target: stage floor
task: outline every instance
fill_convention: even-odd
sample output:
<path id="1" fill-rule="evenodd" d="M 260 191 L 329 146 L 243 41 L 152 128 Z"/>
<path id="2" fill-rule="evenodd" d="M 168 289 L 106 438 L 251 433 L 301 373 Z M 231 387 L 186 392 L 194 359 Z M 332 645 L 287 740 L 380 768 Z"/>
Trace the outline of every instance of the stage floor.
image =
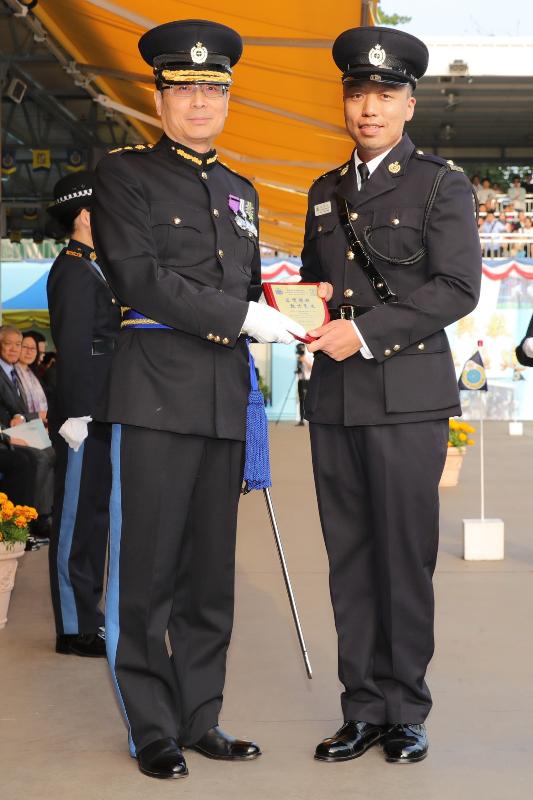
<path id="1" fill-rule="evenodd" d="M 467 454 L 459 487 L 442 490 L 441 548 L 436 578 L 437 607 L 436 652 L 428 677 L 435 703 L 428 725 L 431 745 L 429 759 L 408 769 L 385 763 L 377 747 L 358 760 L 335 765 L 316 762 L 311 758 L 317 742 L 341 725 L 336 668 L 336 639 L 329 600 L 326 556 L 320 533 L 313 488 L 307 430 L 285 422 L 272 429 L 273 497 L 314 671 L 312 682 L 305 676 L 262 494 L 257 492 L 242 499 L 239 528 L 236 622 L 230 651 L 222 725 L 232 733 L 259 741 L 265 754 L 255 762 L 231 764 L 206 760 L 196 753 L 188 753 L 189 779 L 177 782 L 159 782 L 141 775 L 128 754 L 126 737 L 105 662 L 56 655 L 47 580 L 47 548 L 24 555 L 17 578 L 8 625 L 0 634 L 0 795 L 7 800 L 153 800 L 178 796 L 204 800 L 311 800 L 356 799 L 463 800 L 471 798 L 520 800 L 530 796 L 533 783 L 533 481 L 533 423 L 526 424 L 524 437 L 508 437 L 506 423 L 487 423 L 487 516 L 504 518 L 506 529 L 506 559 L 502 562 L 465 563 L 462 559 L 461 518 L 479 517 L 478 447 Z"/>

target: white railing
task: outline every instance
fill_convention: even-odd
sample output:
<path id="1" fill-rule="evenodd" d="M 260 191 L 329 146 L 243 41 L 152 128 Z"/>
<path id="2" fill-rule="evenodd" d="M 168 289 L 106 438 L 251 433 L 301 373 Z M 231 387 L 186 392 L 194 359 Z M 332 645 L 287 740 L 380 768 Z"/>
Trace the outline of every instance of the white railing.
<path id="1" fill-rule="evenodd" d="M 483 256 L 489 258 L 533 258 L 533 228 L 532 230 L 532 236 L 526 236 L 522 233 L 507 233 L 503 232 L 497 233 L 480 233 L 480 239 Z"/>

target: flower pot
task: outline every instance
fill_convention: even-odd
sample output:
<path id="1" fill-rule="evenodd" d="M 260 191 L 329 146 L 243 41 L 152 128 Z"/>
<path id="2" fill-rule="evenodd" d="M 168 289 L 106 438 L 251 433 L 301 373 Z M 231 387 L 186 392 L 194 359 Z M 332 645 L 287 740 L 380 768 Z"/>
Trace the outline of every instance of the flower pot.
<path id="1" fill-rule="evenodd" d="M 5 543 L 0 543 L 0 629 L 4 628 L 7 622 L 7 614 L 12 591 L 19 558 L 24 554 L 25 548 L 25 544 L 21 542 L 16 542 L 8 548 Z"/>
<path id="2" fill-rule="evenodd" d="M 449 487 L 456 486 L 458 483 L 459 476 L 463 461 L 464 456 L 466 449 L 462 447 L 448 447 L 446 461 L 439 485 L 441 487 Z"/>

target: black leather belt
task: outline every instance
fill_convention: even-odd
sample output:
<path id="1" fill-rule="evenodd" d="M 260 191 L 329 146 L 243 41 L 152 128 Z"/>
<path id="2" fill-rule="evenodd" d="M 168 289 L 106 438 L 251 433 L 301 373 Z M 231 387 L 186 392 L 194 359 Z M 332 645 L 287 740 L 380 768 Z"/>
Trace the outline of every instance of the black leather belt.
<path id="1" fill-rule="evenodd" d="M 328 308 L 331 320 L 341 319 L 354 320 L 374 308 L 376 306 L 365 307 L 367 306 L 357 306 L 350 304 L 343 304 L 335 308 Z"/>
<path id="2" fill-rule="evenodd" d="M 94 338 L 92 341 L 92 350 L 91 354 L 96 356 L 99 355 L 109 355 L 113 353 L 115 349 L 116 341 L 114 338 Z"/>

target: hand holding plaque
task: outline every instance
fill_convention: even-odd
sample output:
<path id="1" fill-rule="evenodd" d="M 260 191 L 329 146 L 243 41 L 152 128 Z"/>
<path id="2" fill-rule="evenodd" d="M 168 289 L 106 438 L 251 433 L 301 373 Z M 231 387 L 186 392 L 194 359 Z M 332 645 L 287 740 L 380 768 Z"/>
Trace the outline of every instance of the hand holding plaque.
<path id="1" fill-rule="evenodd" d="M 325 300 L 318 296 L 319 283 L 264 283 L 263 288 L 264 295 L 268 304 L 299 324 L 307 331 L 320 327 L 330 321 L 329 312 Z M 308 335 L 302 337 L 289 331 L 298 340 L 308 344 L 314 339 Z"/>

